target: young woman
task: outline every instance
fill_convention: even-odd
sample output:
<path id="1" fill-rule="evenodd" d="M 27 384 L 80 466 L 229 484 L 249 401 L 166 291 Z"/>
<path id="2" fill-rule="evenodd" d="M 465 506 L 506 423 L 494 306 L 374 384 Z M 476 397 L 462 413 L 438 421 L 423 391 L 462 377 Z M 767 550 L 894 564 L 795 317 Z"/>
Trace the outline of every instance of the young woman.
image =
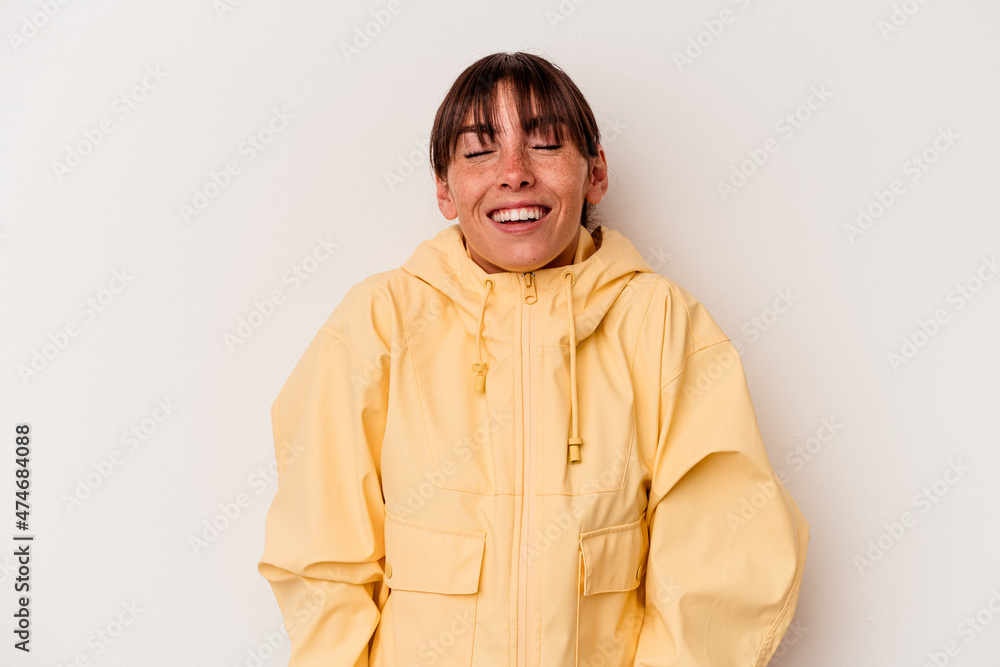
<path id="1" fill-rule="evenodd" d="M 292 641 L 292 667 L 384 665 L 513 666 L 766 666 L 794 615 L 808 540 L 808 524 L 768 463 L 738 354 L 704 307 L 676 282 L 653 272 L 621 232 L 591 223 L 590 210 L 608 189 L 607 164 L 591 108 L 566 73 L 536 55 L 499 53 L 482 58 L 460 74 L 439 108 L 430 137 L 440 211 L 456 223 L 419 245 L 401 268 L 371 276 L 352 287 L 316 335 L 282 388 L 271 410 L 280 482 L 266 521 L 266 545 L 258 569 L 270 582 Z"/>

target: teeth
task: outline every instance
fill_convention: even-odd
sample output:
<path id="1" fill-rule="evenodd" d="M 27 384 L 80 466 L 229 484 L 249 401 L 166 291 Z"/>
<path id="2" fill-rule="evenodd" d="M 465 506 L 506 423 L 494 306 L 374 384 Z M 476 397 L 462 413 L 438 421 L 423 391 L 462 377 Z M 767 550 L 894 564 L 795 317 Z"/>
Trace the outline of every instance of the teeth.
<path id="1" fill-rule="evenodd" d="M 501 222 L 513 221 L 536 220 L 542 217 L 545 213 L 545 208 L 538 206 L 515 209 L 502 209 L 493 213 L 491 217 L 494 221 Z"/>

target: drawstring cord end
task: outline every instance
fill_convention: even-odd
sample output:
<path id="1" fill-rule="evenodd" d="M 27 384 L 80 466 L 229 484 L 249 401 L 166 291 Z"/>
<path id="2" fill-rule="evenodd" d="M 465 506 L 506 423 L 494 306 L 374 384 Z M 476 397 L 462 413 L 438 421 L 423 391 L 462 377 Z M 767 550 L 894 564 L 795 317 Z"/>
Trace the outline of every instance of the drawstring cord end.
<path id="1" fill-rule="evenodd" d="M 568 439 L 570 463 L 580 463 L 582 459 L 581 458 L 580 447 L 583 443 L 582 438 L 576 437 L 572 437 Z"/>
<path id="2" fill-rule="evenodd" d="M 486 362 L 472 363 L 472 369 L 476 374 L 474 386 L 474 390 L 481 393 L 485 391 L 485 375 L 488 365 Z"/>

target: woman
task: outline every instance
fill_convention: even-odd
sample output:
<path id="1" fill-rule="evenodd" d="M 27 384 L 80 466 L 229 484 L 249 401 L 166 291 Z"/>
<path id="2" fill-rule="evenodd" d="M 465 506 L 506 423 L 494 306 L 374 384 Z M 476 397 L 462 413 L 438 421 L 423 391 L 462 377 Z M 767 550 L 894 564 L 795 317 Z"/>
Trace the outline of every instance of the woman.
<path id="1" fill-rule="evenodd" d="M 676 282 L 652 272 L 622 233 L 590 223 L 590 210 L 607 191 L 607 164 L 592 110 L 567 75 L 541 57 L 519 53 L 485 56 L 461 73 L 439 108 L 430 138 L 440 211 L 456 223 L 420 245 L 401 268 L 371 276 L 352 287 L 310 344 L 271 408 L 280 482 L 266 522 L 266 545 L 258 570 L 270 581 L 291 639 L 293 667 L 432 664 L 466 666 L 766 665 L 794 615 L 808 539 L 808 524 L 767 461 L 738 354 L 705 309 Z"/>

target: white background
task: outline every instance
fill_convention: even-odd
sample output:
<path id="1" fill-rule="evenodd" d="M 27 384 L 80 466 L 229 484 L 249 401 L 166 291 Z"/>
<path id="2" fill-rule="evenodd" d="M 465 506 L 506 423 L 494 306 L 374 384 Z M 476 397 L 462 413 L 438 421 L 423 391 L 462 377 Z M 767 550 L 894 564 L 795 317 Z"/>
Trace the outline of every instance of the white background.
<path id="1" fill-rule="evenodd" d="M 812 538 L 797 615 L 773 665 L 822 667 L 945 664 L 983 666 L 1000 656 L 1000 580 L 998 401 L 1000 291 L 996 194 L 1000 157 L 1000 4 L 986 0 L 657 2 L 407 2 L 312 3 L 296 1 L 55 2 L 7 0 L 0 10 L 0 355 L 0 597 L 0 665 L 280 665 L 289 655 L 277 604 L 255 565 L 263 549 L 263 520 L 275 487 L 269 407 L 296 360 L 347 289 L 367 275 L 401 265 L 418 243 L 450 224 L 437 212 L 425 148 L 435 110 L 460 70 L 488 52 L 526 50 L 549 58 L 569 72 L 600 118 L 612 179 L 599 219 L 628 236 L 656 270 L 675 279 L 701 300 L 740 349 L 768 453 L 811 524 Z M 13 650 L 14 425 L 31 424 L 32 653 Z M 311 261 L 320 238 L 337 247 L 324 261 Z M 227 181 L 218 175 L 232 160 L 240 170 Z M 860 207 L 878 214 L 857 228 Z M 276 289 L 282 301 L 272 308 L 262 304 Z M 296 284 L 291 267 L 313 269 Z M 248 136 L 262 141 L 250 160 Z"/>

